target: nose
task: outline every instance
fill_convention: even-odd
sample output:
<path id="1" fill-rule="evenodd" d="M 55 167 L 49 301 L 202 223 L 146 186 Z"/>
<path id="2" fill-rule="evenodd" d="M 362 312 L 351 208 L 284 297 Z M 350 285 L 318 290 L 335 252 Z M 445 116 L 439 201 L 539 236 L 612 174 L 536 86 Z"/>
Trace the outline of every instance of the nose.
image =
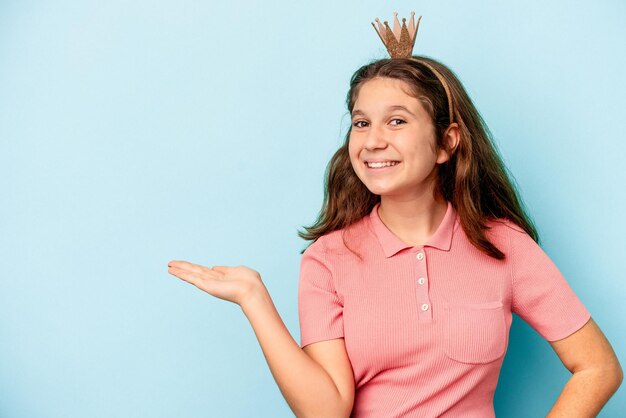
<path id="1" fill-rule="evenodd" d="M 385 137 L 384 131 L 382 127 L 377 127 L 371 124 L 371 128 L 368 131 L 364 143 L 364 148 L 369 151 L 381 148 L 385 148 L 387 144 Z"/>

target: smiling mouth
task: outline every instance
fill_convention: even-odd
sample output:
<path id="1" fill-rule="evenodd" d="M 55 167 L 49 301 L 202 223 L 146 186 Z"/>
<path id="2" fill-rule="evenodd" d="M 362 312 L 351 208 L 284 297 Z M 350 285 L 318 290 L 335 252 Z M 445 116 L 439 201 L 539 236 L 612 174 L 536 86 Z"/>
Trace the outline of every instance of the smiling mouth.
<path id="1" fill-rule="evenodd" d="M 401 162 L 397 161 L 388 161 L 390 162 L 378 163 L 372 163 L 364 162 L 365 166 L 372 169 L 378 169 L 382 168 L 391 167 L 399 164 Z"/>

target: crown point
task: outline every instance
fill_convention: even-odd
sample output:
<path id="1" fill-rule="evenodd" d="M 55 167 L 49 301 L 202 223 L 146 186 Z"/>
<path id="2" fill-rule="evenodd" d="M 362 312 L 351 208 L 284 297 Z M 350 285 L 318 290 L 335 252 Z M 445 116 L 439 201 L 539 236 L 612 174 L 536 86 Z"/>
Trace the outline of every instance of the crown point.
<path id="1" fill-rule="evenodd" d="M 407 27 L 407 18 L 403 17 L 400 24 L 397 11 L 393 11 L 393 30 L 390 28 L 388 20 L 384 20 L 384 26 L 378 17 L 374 18 L 378 24 L 378 28 L 372 21 L 372 25 L 375 29 L 382 42 L 392 58 L 402 58 L 411 56 L 417 32 L 417 27 L 414 27 L 414 20 L 415 12 L 411 11 L 410 16 L 409 27 Z M 421 17 L 417 21 L 417 26 L 418 24 Z"/>

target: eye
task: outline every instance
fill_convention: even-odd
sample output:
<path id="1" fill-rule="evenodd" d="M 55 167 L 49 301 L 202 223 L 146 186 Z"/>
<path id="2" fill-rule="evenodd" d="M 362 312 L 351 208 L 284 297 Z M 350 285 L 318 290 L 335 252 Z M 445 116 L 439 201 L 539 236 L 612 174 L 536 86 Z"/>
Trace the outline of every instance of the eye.
<path id="1" fill-rule="evenodd" d="M 353 126 L 357 128 L 362 128 L 365 126 L 359 124 L 363 123 L 367 123 L 368 122 L 361 121 L 357 121 L 353 123 Z M 401 123 L 395 124 L 392 126 L 398 126 L 398 125 L 406 123 L 403 119 L 395 118 L 390 121 L 392 122 L 397 121 Z"/>

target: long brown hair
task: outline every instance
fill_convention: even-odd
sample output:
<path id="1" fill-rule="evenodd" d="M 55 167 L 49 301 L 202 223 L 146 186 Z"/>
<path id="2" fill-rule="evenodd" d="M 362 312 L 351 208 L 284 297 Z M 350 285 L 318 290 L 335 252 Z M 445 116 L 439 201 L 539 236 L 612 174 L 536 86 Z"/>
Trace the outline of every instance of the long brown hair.
<path id="1" fill-rule="evenodd" d="M 435 125 L 437 149 L 446 146 L 442 136 L 450 124 L 449 108 L 446 92 L 439 80 L 425 62 L 441 74 L 448 84 L 452 98 L 453 120 L 459 125 L 460 137 L 459 144 L 449 160 L 438 167 L 435 193 L 451 203 L 459 215 L 460 222 L 470 242 L 480 250 L 492 257 L 502 261 L 506 255 L 485 237 L 486 221 L 504 217 L 519 226 L 538 243 L 539 237 L 536 228 L 527 213 L 512 176 L 504 164 L 494 143 L 490 131 L 456 75 L 443 64 L 429 57 L 415 55 L 411 58 L 379 59 L 361 67 L 352 75 L 346 101 L 348 110 L 351 114 L 361 86 L 375 77 L 384 77 L 402 80 L 410 87 L 412 95 L 423 102 Z M 348 151 L 351 126 L 346 135 L 344 144 L 336 151 L 326 168 L 323 205 L 316 221 L 312 226 L 304 228 L 309 232 L 297 231 L 301 238 L 314 241 L 321 236 L 338 229 L 347 228 L 370 213 L 381 197 L 370 192 L 357 176 L 352 167 Z M 344 237 L 344 244 L 352 251 L 346 242 Z"/>

